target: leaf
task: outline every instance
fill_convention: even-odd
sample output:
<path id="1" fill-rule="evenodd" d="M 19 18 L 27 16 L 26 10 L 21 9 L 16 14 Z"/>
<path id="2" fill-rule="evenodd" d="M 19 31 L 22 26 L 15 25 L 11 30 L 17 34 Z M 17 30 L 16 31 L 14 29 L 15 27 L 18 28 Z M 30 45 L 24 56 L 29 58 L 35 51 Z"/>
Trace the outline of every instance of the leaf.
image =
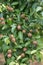
<path id="1" fill-rule="evenodd" d="M 7 19 L 7 21 L 8 25 L 12 25 L 12 20 L 11 19 Z"/>
<path id="2" fill-rule="evenodd" d="M 42 50 L 40 52 L 43 56 L 43 50 Z"/>
<path id="3" fill-rule="evenodd" d="M 12 29 L 11 27 L 11 31 L 13 34 L 16 28 L 16 24 L 13 24 L 11 25 Z"/>
<path id="4" fill-rule="evenodd" d="M 29 54 L 31 54 L 31 52 L 32 51 L 28 50 L 24 53 Z"/>
<path id="5" fill-rule="evenodd" d="M 15 62 L 12 61 L 12 63 L 11 61 L 9 65 L 15 65 Z"/>
<path id="6" fill-rule="evenodd" d="M 9 65 L 19 65 L 19 63 L 13 61 L 11 62 L 10 63 Z"/>
<path id="7" fill-rule="evenodd" d="M 17 45 L 16 48 L 20 48 L 21 50 L 22 46 L 21 45 Z"/>
<path id="8" fill-rule="evenodd" d="M 14 5 L 18 5 L 18 2 L 13 2 L 11 5 L 16 6 Z"/>
<path id="9" fill-rule="evenodd" d="M 23 40 L 23 34 L 20 30 L 20 32 L 18 32 L 18 38 L 21 40 Z"/>
<path id="10" fill-rule="evenodd" d="M 39 46 L 38 49 L 42 49 L 43 47 L 43 38 L 41 38 L 37 40 Z"/>
<path id="11" fill-rule="evenodd" d="M 0 48 L 3 44 L 2 40 L 1 39 L 0 42 Z"/>
<path id="12" fill-rule="evenodd" d="M 27 65 L 25 63 L 21 63 L 20 65 Z"/>
<path id="13" fill-rule="evenodd" d="M 7 24 L 6 26 L 5 24 L 2 28 L 2 30 L 4 30 L 8 28 Z"/>
<path id="14" fill-rule="evenodd" d="M 0 4 L 0 12 L 2 12 L 2 6 Z"/>
<path id="15" fill-rule="evenodd" d="M 41 13 L 42 17 L 43 15 L 43 10 Z"/>
<path id="16" fill-rule="evenodd" d="M 6 45 L 6 44 L 3 44 L 2 47 L 4 54 L 9 48 L 10 47 Z"/>
<path id="17" fill-rule="evenodd" d="M 33 38 L 40 39 L 40 37 L 39 32 L 38 34 L 33 36 Z"/>
<path id="18" fill-rule="evenodd" d="M 11 61 L 11 58 L 8 58 L 7 60 L 7 64 L 9 65 Z M 11 64 L 12 64 L 12 63 L 11 62 Z"/>
<path id="19" fill-rule="evenodd" d="M 37 52 L 37 50 L 33 50 L 32 52 L 31 50 L 31 54 L 33 54 Z"/>
<path id="20" fill-rule="evenodd" d="M 36 8 L 36 12 L 38 12 L 42 10 L 42 8 L 43 7 L 39 6 Z"/>
<path id="21" fill-rule="evenodd" d="M 28 60 L 28 58 L 24 58 L 21 62 L 23 63 L 24 62 Z"/>
<path id="22" fill-rule="evenodd" d="M 22 5 L 20 9 L 22 12 L 26 6 L 26 3 Z"/>
<path id="23" fill-rule="evenodd" d="M 10 42 L 9 37 L 5 37 L 7 38 L 4 38 L 4 41 L 7 45 L 11 43 Z"/>
<path id="24" fill-rule="evenodd" d="M 29 45 L 30 43 L 30 41 L 29 41 L 25 43 L 25 47 Z"/>

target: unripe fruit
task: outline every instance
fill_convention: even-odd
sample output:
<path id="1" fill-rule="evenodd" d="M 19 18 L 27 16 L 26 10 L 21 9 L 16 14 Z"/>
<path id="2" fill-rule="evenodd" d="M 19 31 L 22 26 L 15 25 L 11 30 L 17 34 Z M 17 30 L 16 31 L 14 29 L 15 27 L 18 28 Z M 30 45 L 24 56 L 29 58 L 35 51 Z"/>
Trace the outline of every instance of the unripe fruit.
<path id="1" fill-rule="evenodd" d="M 9 18 L 10 22 L 12 19 L 13 18 Z"/>
<path id="2" fill-rule="evenodd" d="M 25 18 L 25 14 L 21 14 L 21 18 L 25 19 L 23 18 Z"/>
<path id="3" fill-rule="evenodd" d="M 38 29 L 36 29 L 36 33 L 39 33 Z"/>
<path id="4" fill-rule="evenodd" d="M 22 30 L 23 33 L 26 33 L 26 30 Z"/>
<path id="5" fill-rule="evenodd" d="M 13 8 L 9 6 L 6 6 L 6 7 L 9 11 L 13 11 Z"/>
<path id="6" fill-rule="evenodd" d="M 0 19 L 2 21 L 5 19 L 2 17 Z"/>
<path id="7" fill-rule="evenodd" d="M 37 41 L 33 41 L 33 44 L 36 45 L 37 45 Z"/>
<path id="8" fill-rule="evenodd" d="M 15 40 L 17 39 L 13 38 L 11 40 L 13 43 L 17 41 Z"/>
<path id="9" fill-rule="evenodd" d="M 5 22 L 3 21 L 1 22 L 0 23 L 1 25 L 5 25 Z"/>
<path id="10" fill-rule="evenodd" d="M 4 35 L 0 34 L 0 38 L 4 37 L 2 36 Z"/>
<path id="11" fill-rule="evenodd" d="M 12 50 L 10 48 L 8 51 L 8 54 L 11 54 L 12 52 Z"/>
<path id="12" fill-rule="evenodd" d="M 31 39 L 32 35 L 29 31 L 28 36 L 29 37 L 30 37 Z"/>
<path id="13" fill-rule="evenodd" d="M 32 60 L 30 58 L 29 62 L 32 63 Z"/>
<path id="14" fill-rule="evenodd" d="M 24 53 L 27 49 L 28 48 L 23 48 Z"/>
<path id="15" fill-rule="evenodd" d="M 25 57 L 25 54 L 23 53 L 22 52 L 21 57 Z"/>
<path id="16" fill-rule="evenodd" d="M 41 27 L 36 28 L 39 30 L 40 28 Z"/>
<path id="17" fill-rule="evenodd" d="M 30 32 L 31 33 L 34 31 L 31 29 Z"/>
<path id="18" fill-rule="evenodd" d="M 11 34 L 10 37 L 10 39 L 14 38 L 13 34 Z"/>
<path id="19" fill-rule="evenodd" d="M 25 17 L 25 20 L 28 21 L 28 17 Z"/>
<path id="20" fill-rule="evenodd" d="M 8 58 L 12 58 L 10 57 L 13 55 L 9 54 L 7 56 Z"/>
<path id="21" fill-rule="evenodd" d="M 18 25 L 17 28 L 19 30 L 21 30 L 21 25 Z"/>
<path id="22" fill-rule="evenodd" d="M 38 61 L 36 60 L 34 60 L 33 65 L 38 65 Z"/>
<path id="23" fill-rule="evenodd" d="M 43 31 L 42 29 L 42 33 L 43 35 Z"/>
<path id="24" fill-rule="evenodd" d="M 6 61 L 5 60 L 4 54 L 2 53 L 0 53 L 0 65 L 4 65 Z"/>
<path id="25" fill-rule="evenodd" d="M 13 43 L 17 41 L 16 40 L 12 34 L 10 35 L 10 39 Z"/>

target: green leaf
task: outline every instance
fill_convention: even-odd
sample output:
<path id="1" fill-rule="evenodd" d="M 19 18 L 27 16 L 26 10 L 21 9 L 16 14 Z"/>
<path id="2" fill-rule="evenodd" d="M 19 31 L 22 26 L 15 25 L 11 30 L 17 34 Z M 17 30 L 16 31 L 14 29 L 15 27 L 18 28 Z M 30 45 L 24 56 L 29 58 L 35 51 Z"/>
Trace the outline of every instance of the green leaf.
<path id="1" fill-rule="evenodd" d="M 5 37 L 7 38 L 4 38 L 4 41 L 7 45 L 11 43 L 10 42 L 9 37 Z"/>
<path id="2" fill-rule="evenodd" d="M 25 63 L 21 63 L 20 65 L 27 65 Z"/>
<path id="3" fill-rule="evenodd" d="M 36 12 L 43 10 L 42 9 L 41 5 L 40 7 L 39 5 L 36 9 Z"/>
<path id="4" fill-rule="evenodd" d="M 3 44 L 3 43 L 1 39 L 0 40 L 0 48 Z"/>
<path id="5" fill-rule="evenodd" d="M 11 27 L 11 31 L 13 34 L 16 28 L 16 24 L 11 25 L 12 29 Z"/>
<path id="6" fill-rule="evenodd" d="M 30 43 L 30 41 L 29 41 L 25 43 L 25 47 L 27 47 Z"/>
<path id="7" fill-rule="evenodd" d="M 38 50 L 35 50 L 31 51 L 31 54 L 35 54 L 37 51 Z"/>
<path id="8" fill-rule="evenodd" d="M 38 49 L 42 49 L 43 47 L 43 38 L 41 38 L 37 40 L 39 46 Z"/>
<path id="9" fill-rule="evenodd" d="M 13 2 L 11 5 L 16 6 L 14 5 L 18 5 L 18 2 Z"/>
<path id="10" fill-rule="evenodd" d="M 11 61 L 9 65 L 15 65 L 15 62 L 12 61 L 12 63 Z"/>
<path id="11" fill-rule="evenodd" d="M 5 44 L 2 45 L 3 52 L 6 52 L 9 48 L 10 47 Z"/>
<path id="12" fill-rule="evenodd" d="M 29 54 L 31 54 L 31 52 L 32 51 L 28 50 L 24 53 Z"/>
<path id="13" fill-rule="evenodd" d="M 23 34 L 20 30 L 20 32 L 18 32 L 18 38 L 21 40 L 23 40 Z"/>
<path id="14" fill-rule="evenodd" d="M 12 23 L 13 21 L 9 19 L 7 19 L 7 21 L 8 25 L 12 25 Z"/>
<path id="15" fill-rule="evenodd" d="M 24 58 L 21 62 L 23 63 L 24 62 L 28 60 L 28 58 Z"/>

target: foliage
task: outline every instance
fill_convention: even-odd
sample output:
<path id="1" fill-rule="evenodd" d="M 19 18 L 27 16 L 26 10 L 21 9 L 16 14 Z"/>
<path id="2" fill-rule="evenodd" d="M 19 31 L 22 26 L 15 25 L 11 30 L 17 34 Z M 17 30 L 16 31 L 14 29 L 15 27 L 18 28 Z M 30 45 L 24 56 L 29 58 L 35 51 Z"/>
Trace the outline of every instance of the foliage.
<path id="1" fill-rule="evenodd" d="M 28 65 L 29 63 L 30 58 L 32 61 L 36 60 L 40 61 L 41 60 L 41 56 L 43 53 L 40 51 L 43 50 L 43 0 L 0 0 L 0 52 L 3 52 L 5 56 L 6 61 L 6 65 L 15 65 L 13 64 L 20 65 L 18 64 L 23 65 Z M 9 48 L 11 52 L 12 50 L 12 53 L 8 53 L 8 52 Z"/>

